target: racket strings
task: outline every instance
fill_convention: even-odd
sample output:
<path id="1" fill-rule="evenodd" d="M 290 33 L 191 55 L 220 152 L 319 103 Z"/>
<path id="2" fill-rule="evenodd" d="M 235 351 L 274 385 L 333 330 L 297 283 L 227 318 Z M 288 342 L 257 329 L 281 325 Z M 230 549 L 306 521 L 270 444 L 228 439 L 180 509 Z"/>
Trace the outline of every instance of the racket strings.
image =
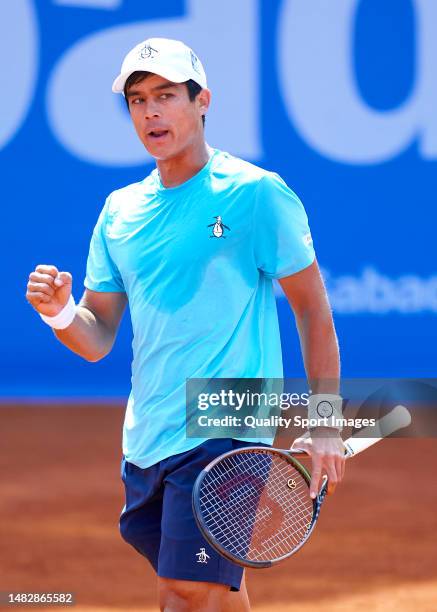
<path id="1" fill-rule="evenodd" d="M 200 492 L 199 501 L 204 522 L 210 533 L 221 546 L 239 558 L 254 561 L 265 561 L 277 559 L 287 554 L 300 545 L 307 535 L 313 519 L 313 504 L 309 496 L 307 483 L 299 471 L 284 458 L 268 451 L 251 451 L 230 456 L 217 464 L 206 474 Z"/>
<path id="2" fill-rule="evenodd" d="M 245 515 L 240 512 L 244 509 L 241 503 L 241 496 L 247 496 L 247 499 L 252 499 L 253 504 L 254 497 L 258 497 L 260 492 L 260 481 L 255 481 L 256 486 L 255 491 L 248 490 L 247 485 L 242 486 L 238 496 L 232 495 L 229 498 L 229 504 L 234 503 L 233 511 L 239 512 L 239 517 L 233 517 L 229 514 L 229 520 L 233 522 L 227 524 L 222 542 L 226 546 L 232 545 L 232 538 L 238 537 L 241 542 L 234 542 L 235 551 L 240 554 L 244 554 L 248 546 L 249 539 L 252 539 L 251 546 L 253 555 L 258 556 L 264 552 L 258 548 L 262 548 L 267 553 L 285 543 L 277 537 L 279 536 L 289 535 L 290 520 L 285 522 L 283 529 L 271 534 L 271 528 L 270 521 L 275 514 L 270 505 L 275 502 L 274 497 L 269 497 L 265 500 L 259 500 L 256 516 L 256 523 L 252 525 L 252 520 L 246 521 L 242 534 L 240 533 L 241 521 L 235 522 L 231 519 L 245 517 Z M 217 538 L 223 528 L 223 521 L 214 520 L 215 524 L 214 529 L 214 536 Z M 265 484 L 265 468 L 261 484 L 263 489 Z M 250 511 L 253 519 L 254 511 L 253 506 Z M 283 512 L 280 510 L 280 521 L 283 517 Z M 304 524 L 304 530 L 307 527 L 305 519 Z M 285 542 L 286 546 L 290 546 L 289 542 Z M 237 484 L 234 478 L 233 485 Z M 252 487 L 255 482 L 251 480 Z M 236 529 L 229 528 L 234 525 Z M 237 485 L 242 485 L 240 480 Z M 229 505 L 225 510 L 229 510 Z M 253 528 L 257 524 L 257 529 Z M 299 540 L 295 540 L 296 544 Z"/>

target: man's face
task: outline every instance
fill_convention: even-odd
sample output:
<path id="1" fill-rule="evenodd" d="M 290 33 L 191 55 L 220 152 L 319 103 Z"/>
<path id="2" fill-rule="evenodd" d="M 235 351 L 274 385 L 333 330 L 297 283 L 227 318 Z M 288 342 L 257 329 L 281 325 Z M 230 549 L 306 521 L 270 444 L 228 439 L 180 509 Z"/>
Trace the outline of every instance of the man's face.
<path id="1" fill-rule="evenodd" d="M 173 83 L 157 75 L 151 74 L 140 82 L 131 86 L 126 95 L 132 120 L 136 131 L 140 139 L 149 153 L 157 160 L 165 160 L 176 156 L 195 143 L 199 138 L 203 139 L 203 130 L 201 116 L 205 114 L 209 103 L 210 95 L 208 90 L 202 90 L 194 101 L 190 101 L 186 84 Z"/>

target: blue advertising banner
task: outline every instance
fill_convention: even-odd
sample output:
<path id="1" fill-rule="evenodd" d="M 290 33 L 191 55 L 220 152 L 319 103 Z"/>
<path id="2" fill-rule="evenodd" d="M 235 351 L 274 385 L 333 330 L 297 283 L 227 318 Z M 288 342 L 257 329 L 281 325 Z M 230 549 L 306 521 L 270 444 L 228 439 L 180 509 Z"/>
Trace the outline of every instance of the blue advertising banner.
<path id="1" fill-rule="evenodd" d="M 170 0 L 154 3 L 125 0 L 17 0 L 0 4 L 0 72 L 2 80 L 0 103 L 0 159 L 2 178 L 2 226 L 1 243 L 4 278 L 1 322 L 0 393 L 3 397 L 82 396 L 125 396 L 130 389 L 131 329 L 127 314 L 112 353 L 100 363 L 89 364 L 60 345 L 25 300 L 27 277 L 38 263 L 49 263 L 72 273 L 76 301 L 81 295 L 91 232 L 107 195 L 114 189 L 143 178 L 155 165 L 135 135 L 122 97 L 111 93 L 111 84 L 128 49 L 147 37 L 160 36 L 181 39 L 196 50 L 206 69 L 214 100 L 206 124 L 208 143 L 280 174 L 302 199 L 308 213 L 318 259 L 323 270 L 335 316 L 345 376 L 434 377 L 437 360 L 436 184 L 437 152 L 437 3 L 427 0 L 387 0 L 383 4 L 364 0 L 220 0 Z M 278 289 L 278 301 L 286 376 L 302 376 L 303 370 L 292 313 Z"/>

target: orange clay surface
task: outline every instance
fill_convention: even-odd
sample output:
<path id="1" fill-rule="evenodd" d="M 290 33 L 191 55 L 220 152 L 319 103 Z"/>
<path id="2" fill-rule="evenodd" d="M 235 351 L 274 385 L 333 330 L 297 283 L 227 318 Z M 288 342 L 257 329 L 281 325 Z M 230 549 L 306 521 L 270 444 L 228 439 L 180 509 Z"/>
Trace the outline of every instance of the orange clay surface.
<path id="1" fill-rule="evenodd" d="M 155 576 L 147 563 L 118 534 L 118 517 L 123 504 L 123 489 L 119 474 L 123 407 L 85 406 L 4 406 L 0 408 L 0 463 L 1 467 L 0 524 L 0 591 L 41 592 L 75 592 L 74 612 L 98 612 L 120 610 L 156 611 Z M 437 611 L 437 488 L 436 484 L 437 440 L 389 439 L 348 462 L 346 478 L 335 494 L 326 500 L 317 529 L 311 540 L 295 557 L 272 569 L 248 571 L 248 586 L 253 609 L 260 612 L 306 611 L 368 611 L 425 612 Z M 55 610 L 61 608 L 38 606 L 37 610 Z M 30 609 L 18 605 L 7 609 Z"/>

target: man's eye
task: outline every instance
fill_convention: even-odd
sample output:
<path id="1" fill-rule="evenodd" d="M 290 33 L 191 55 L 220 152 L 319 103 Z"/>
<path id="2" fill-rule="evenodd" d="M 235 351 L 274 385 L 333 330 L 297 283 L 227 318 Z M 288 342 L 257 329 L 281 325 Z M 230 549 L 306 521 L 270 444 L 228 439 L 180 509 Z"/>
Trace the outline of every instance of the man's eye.
<path id="1" fill-rule="evenodd" d="M 133 98 L 135 99 L 131 99 L 131 104 L 133 105 L 135 104 L 139 104 L 143 101 L 142 98 Z"/>
<path id="2" fill-rule="evenodd" d="M 164 93 L 160 95 L 160 99 L 165 100 L 171 97 L 173 95 L 169 93 Z"/>

